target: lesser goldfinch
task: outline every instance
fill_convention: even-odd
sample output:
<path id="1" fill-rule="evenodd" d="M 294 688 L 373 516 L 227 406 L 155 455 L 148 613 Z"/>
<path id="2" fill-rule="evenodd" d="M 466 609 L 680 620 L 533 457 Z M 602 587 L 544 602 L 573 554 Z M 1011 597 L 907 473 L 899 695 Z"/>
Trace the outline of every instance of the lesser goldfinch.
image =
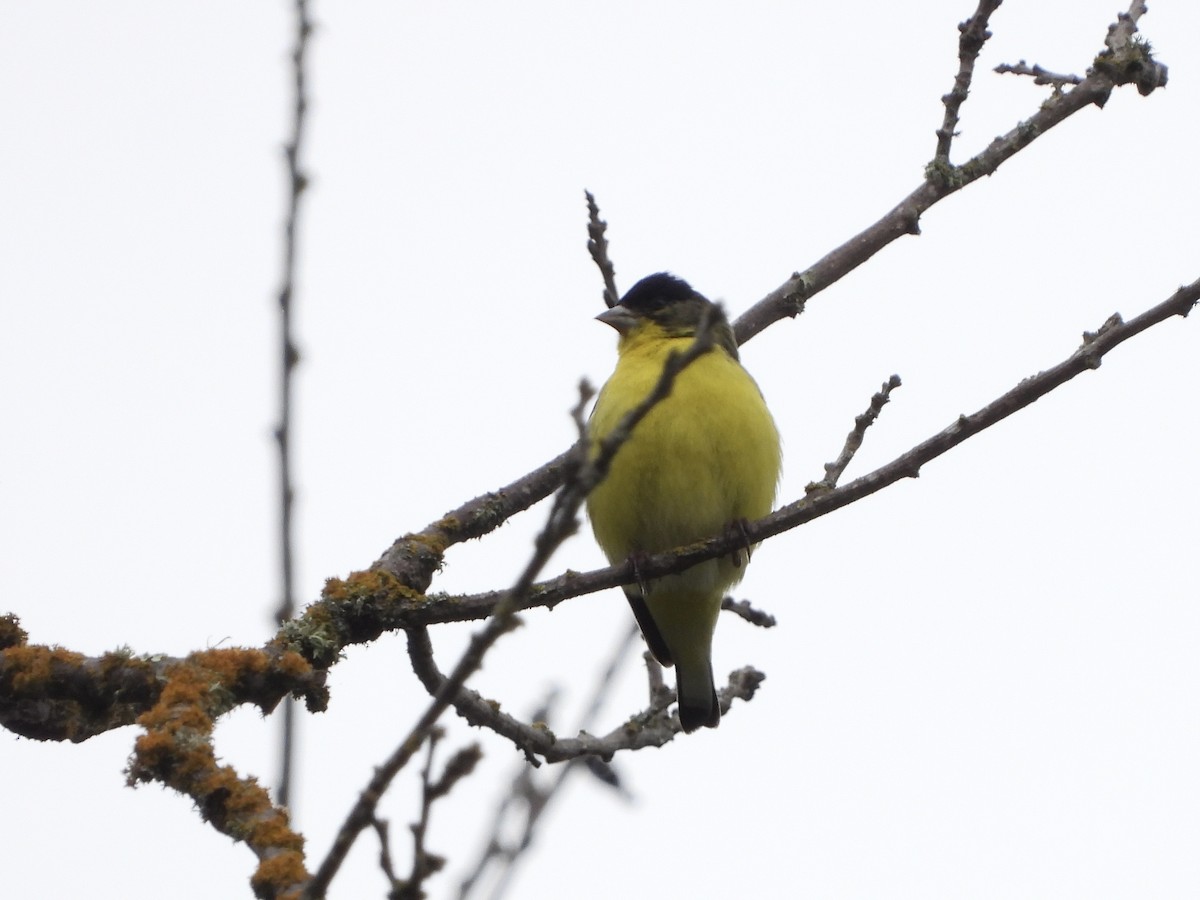
<path id="1" fill-rule="evenodd" d="M 759 388 L 740 363 L 735 337 L 723 312 L 684 281 L 664 272 L 641 279 L 614 307 L 595 317 L 619 331 L 617 367 L 600 392 L 587 427 L 591 452 L 653 390 L 672 351 L 686 352 L 707 314 L 714 345 L 677 375 L 669 395 L 651 409 L 613 456 L 609 472 L 586 499 L 595 538 L 612 564 L 717 536 L 736 523 L 762 517 L 772 510 L 781 464 L 780 436 Z M 718 725 L 720 712 L 712 674 L 711 643 L 724 592 L 743 576 L 749 548 L 741 553 L 708 561 L 680 573 L 623 588 L 648 646 L 661 664 L 675 667 L 680 725 L 685 732 Z"/>

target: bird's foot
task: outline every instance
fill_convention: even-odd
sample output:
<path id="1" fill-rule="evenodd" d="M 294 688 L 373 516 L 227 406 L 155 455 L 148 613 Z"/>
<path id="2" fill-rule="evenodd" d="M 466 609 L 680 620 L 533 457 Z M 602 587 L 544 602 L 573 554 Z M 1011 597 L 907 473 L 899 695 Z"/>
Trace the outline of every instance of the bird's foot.
<path id="1" fill-rule="evenodd" d="M 649 555 L 642 551 L 635 551 L 628 556 L 629 563 L 632 567 L 636 582 L 641 592 L 643 598 L 648 597 L 648 583 L 642 573 L 642 568 Z"/>
<path id="2" fill-rule="evenodd" d="M 740 537 L 742 546 L 736 548 L 731 552 L 730 560 L 735 568 L 740 568 L 743 564 L 743 560 L 748 565 L 751 555 L 752 547 L 747 530 L 749 522 L 745 517 L 732 521 L 727 527 L 726 532 Z"/>

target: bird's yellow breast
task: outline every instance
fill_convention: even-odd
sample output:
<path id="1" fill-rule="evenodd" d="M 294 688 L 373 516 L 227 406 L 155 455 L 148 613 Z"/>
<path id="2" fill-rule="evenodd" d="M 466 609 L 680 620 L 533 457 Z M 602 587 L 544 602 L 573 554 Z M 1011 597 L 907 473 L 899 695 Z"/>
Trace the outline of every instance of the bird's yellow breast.
<path id="1" fill-rule="evenodd" d="M 609 473 L 588 498 L 588 507 L 597 541 L 612 562 L 622 561 L 634 552 L 654 553 L 717 535 L 734 520 L 759 518 L 771 512 L 780 470 L 781 456 L 778 432 L 757 385 L 739 362 L 717 346 L 690 364 L 677 377 L 669 396 L 652 408 L 615 455 Z M 618 366 L 598 397 L 588 428 L 593 447 L 648 395 L 658 381 L 670 351 L 684 352 L 694 339 L 668 337 L 654 325 L 644 325 L 620 340 Z M 736 578 L 730 565 L 729 583 Z"/>

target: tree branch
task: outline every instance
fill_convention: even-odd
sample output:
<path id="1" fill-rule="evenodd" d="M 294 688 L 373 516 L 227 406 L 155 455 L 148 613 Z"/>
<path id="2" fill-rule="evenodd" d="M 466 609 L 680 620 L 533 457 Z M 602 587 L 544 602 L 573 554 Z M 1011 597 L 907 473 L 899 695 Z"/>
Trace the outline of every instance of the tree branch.
<path id="1" fill-rule="evenodd" d="M 733 326 L 739 343 L 746 342 L 774 322 L 797 314 L 801 300 L 810 299 L 903 235 L 918 234 L 920 217 L 938 202 L 983 177 L 994 174 L 1002 164 L 1077 111 L 1092 105 L 1103 108 L 1114 87 L 1134 83 L 1143 95 L 1167 83 L 1167 67 L 1152 58 L 1149 45 L 1134 40 L 1137 19 L 1146 11 L 1144 5 L 1135 0 L 1128 13 L 1121 13 L 1116 24 L 1110 26 L 1104 49 L 1081 83 L 1046 100 L 1032 116 L 1013 127 L 960 167 L 937 155 L 926 168 L 925 181 L 875 223 L 820 259 L 803 273 L 797 273 L 740 316 Z"/>
<path id="2" fill-rule="evenodd" d="M 991 34 L 987 29 L 990 16 L 1001 4 L 1002 0 L 981 0 L 972 17 L 958 26 L 960 32 L 959 51 L 960 66 L 952 91 L 941 98 L 945 108 L 943 123 L 936 133 L 938 138 L 934 158 L 949 165 L 949 154 L 959 119 L 959 112 L 968 95 L 978 55 Z"/>
<path id="3" fill-rule="evenodd" d="M 136 721 L 143 729 L 128 770 L 131 782 L 157 781 L 191 797 L 213 826 L 250 846 L 260 859 L 253 883 L 259 897 L 280 897 L 307 886 L 307 896 L 320 896 L 341 861 L 333 862 L 322 883 L 307 877 L 301 845 L 286 816 L 254 781 L 218 765 L 211 738 L 218 718 L 239 704 L 254 703 L 267 711 L 289 692 L 303 695 L 315 710 L 325 705 L 324 672 L 348 645 L 369 641 L 386 630 L 406 630 L 414 667 L 434 699 L 381 775 L 368 786 L 347 823 L 360 830 L 372 823 L 378 799 L 451 704 L 472 724 L 483 724 L 511 740 L 531 758 L 559 761 L 591 755 L 606 760 L 619 750 L 662 745 L 675 734 L 659 701 L 605 736 L 560 739 L 542 725 L 517 722 L 464 686 L 489 647 L 516 623 L 516 612 L 635 580 L 629 564 L 533 583 L 553 548 L 575 529 L 579 504 L 615 450 L 607 444 L 594 460 L 582 461 L 578 446 L 495 493 L 471 500 L 419 532 L 400 539 L 368 570 L 328 584 L 321 601 L 283 626 L 276 638 L 261 650 L 215 649 L 176 659 L 115 653 L 92 659 L 62 649 L 29 645 L 15 618 L 0 619 L 0 725 L 40 739 L 79 740 Z M 1135 1 L 1110 29 L 1104 47 L 1082 81 L 1050 97 L 1039 110 L 961 166 L 951 165 L 941 143 L 922 183 L 876 223 L 776 289 L 734 323 L 743 343 L 903 235 L 918 233 L 919 218 L 928 207 L 996 169 L 1046 131 L 1087 105 L 1103 106 L 1114 87 L 1132 83 L 1144 95 L 1166 84 L 1167 71 L 1135 35 L 1145 5 Z M 853 503 L 903 478 L 916 477 L 922 466 L 1090 368 L 1120 343 L 1173 315 L 1186 315 L 1200 298 L 1200 279 L 1129 322 L 1112 317 L 1063 362 L 1032 377 L 878 469 L 843 486 L 805 497 L 746 527 L 746 535 L 725 535 L 638 561 L 641 577 L 658 577 L 731 552 L 747 538 L 755 543 Z M 487 533 L 565 483 L 528 566 L 511 591 L 454 598 L 425 594 L 448 546 Z M 493 615 L 448 676 L 437 670 L 425 628 L 434 623 L 483 618 Z M 752 696 L 763 676 L 750 668 L 733 673 L 720 698 L 724 710 L 735 698 Z M 303 187 L 296 139 L 289 149 L 294 201 Z M 962 101 L 947 105 L 942 130 L 952 139 Z M 280 305 L 290 298 L 291 280 L 285 278 Z M 973 69 L 968 68 L 962 89 L 968 88 Z"/>
<path id="4" fill-rule="evenodd" d="M 830 490 L 835 487 L 856 453 L 860 449 L 867 429 L 876 421 L 884 406 L 889 402 L 892 391 L 902 385 L 898 375 L 892 375 L 872 397 L 868 410 L 855 418 L 855 426 L 846 438 L 842 451 L 834 462 L 825 464 L 825 477 L 819 482 L 810 483 L 806 488 L 806 495 Z"/>
<path id="5" fill-rule="evenodd" d="M 1176 316 L 1186 316 L 1200 298 L 1200 278 L 1126 323 L 1116 313 L 1095 333 L 1085 333 L 1085 342 L 1064 361 L 1019 383 L 1014 388 L 971 415 L 960 416 L 953 424 L 875 471 L 833 490 L 800 499 L 746 526 L 746 537 L 754 544 L 844 507 L 905 477 L 916 477 L 921 467 L 966 440 L 1030 404 L 1082 372 L 1099 367 L 1101 359 L 1114 348 L 1152 326 Z M 634 582 L 635 576 L 630 565 L 626 563 L 583 573 L 572 572 L 532 586 L 528 605 L 552 608 L 565 599 Z M 657 577 L 678 572 L 706 560 L 723 556 L 744 545 L 741 534 L 724 534 L 705 541 L 638 560 L 642 577 Z M 486 593 L 431 601 L 406 620 L 426 626 L 436 622 L 483 617 L 496 601 L 496 593 Z"/>
<path id="6" fill-rule="evenodd" d="M 1000 64 L 992 70 L 999 74 L 1013 74 L 1032 77 L 1036 85 L 1052 85 L 1057 93 L 1067 86 L 1080 84 L 1083 80 L 1080 76 L 1054 73 L 1047 70 L 1038 65 L 1029 66 L 1023 59 L 1016 64 Z"/>
<path id="7" fill-rule="evenodd" d="M 464 683 L 481 665 L 485 654 L 501 636 L 519 625 L 516 615 L 527 597 L 534 580 L 561 543 L 578 529 L 577 513 L 588 493 L 603 479 L 615 454 L 650 410 L 668 396 L 678 375 L 691 363 L 713 348 L 712 319 L 706 315 L 697 329 L 696 336 L 685 352 L 670 354 L 654 389 L 600 442 L 595 453 L 589 457 L 581 411 L 590 389 L 581 384 L 581 400 L 574 414 L 581 433 L 568 464 L 570 473 L 562 490 L 557 495 L 545 526 L 535 540 L 534 553 L 512 588 L 501 596 L 483 629 L 472 635 L 468 647 L 448 677 L 422 679 L 434 700 L 406 738 L 384 764 L 380 766 L 345 821 L 324 861 L 303 889 L 302 896 L 311 900 L 323 897 L 358 835 L 376 818 L 375 810 L 381 797 L 417 749 L 425 741 L 443 712 L 465 692 Z M 411 649 L 415 638 L 423 638 L 419 654 L 409 649 L 416 669 L 420 670 L 417 660 L 424 659 L 427 672 L 436 672 L 431 646 L 422 628 L 409 631 Z"/>
<path id="8" fill-rule="evenodd" d="M 608 244 L 606 236 L 607 222 L 599 218 L 599 208 L 591 191 L 585 191 L 589 216 L 587 250 L 600 271 L 604 285 L 603 298 L 607 307 L 612 309 L 619 301 L 619 294 L 615 281 L 615 270 L 608 254 Z"/>
<path id="9" fill-rule="evenodd" d="M 803 272 L 797 272 L 740 316 L 733 324 L 738 343 L 744 344 L 777 320 L 799 314 L 806 300 L 821 292 L 903 235 L 918 234 L 920 216 L 935 204 L 982 177 L 993 174 L 1005 162 L 1050 129 L 1090 104 L 1103 107 L 1114 87 L 1134 82 L 1143 93 L 1166 84 L 1167 67 L 1153 60 L 1148 45 L 1134 41 L 1137 20 L 1145 11 L 1144 5 L 1137 1 L 1109 28 L 1104 49 L 1082 83 L 1047 100 L 1035 114 L 995 139 L 988 147 L 961 166 L 952 166 L 947 159 L 936 156 L 927 168 L 925 180 L 879 220 L 821 258 Z M 401 538 L 373 564 L 419 592 L 427 590 L 448 546 L 489 533 L 513 516 L 552 494 L 564 481 L 567 453 L 563 453 L 507 486 L 463 504 L 423 530 Z M 964 24 L 969 32 L 974 24 L 987 26 L 977 15 Z M 963 101 L 955 102 L 953 115 L 955 123 Z M 987 0 L 983 0 L 979 10 L 996 8 Z M 960 57 L 960 78 L 964 66 Z"/>
<path id="10" fill-rule="evenodd" d="M 532 844 L 535 830 L 553 799 L 582 761 L 599 760 L 595 757 L 582 757 L 559 767 L 546 785 L 535 776 L 536 765 L 523 761 L 511 781 L 508 793 L 495 811 L 489 835 L 476 863 L 460 884 L 458 900 L 466 900 L 482 877 L 490 862 L 497 860 L 501 868 L 500 880 L 491 894 L 492 900 L 502 896 L 518 859 Z M 641 637 L 636 623 L 630 622 L 593 690 L 592 697 L 578 727 L 581 732 L 590 729 L 623 661 L 631 648 Z M 531 718 L 533 724 L 549 721 L 551 704 L 548 700 Z M 519 836 L 515 838 L 506 837 L 519 827 Z"/>
<path id="11" fill-rule="evenodd" d="M 291 135 L 284 150 L 289 186 L 284 234 L 284 258 L 282 284 L 279 292 L 281 352 L 279 418 L 274 434 L 279 451 L 280 495 L 280 559 L 282 582 L 282 597 L 274 619 L 281 626 L 295 615 L 294 559 L 294 489 L 292 477 L 291 437 L 293 374 L 300 358 L 292 332 L 292 308 L 296 271 L 298 223 L 301 198 L 308 184 L 308 177 L 299 164 L 305 129 L 307 102 L 305 59 L 312 28 L 307 0 L 295 0 L 296 37 L 292 54 L 294 103 Z M 285 701 L 282 731 L 278 802 L 285 807 L 290 803 L 295 724 L 295 710 L 289 698 Z"/>

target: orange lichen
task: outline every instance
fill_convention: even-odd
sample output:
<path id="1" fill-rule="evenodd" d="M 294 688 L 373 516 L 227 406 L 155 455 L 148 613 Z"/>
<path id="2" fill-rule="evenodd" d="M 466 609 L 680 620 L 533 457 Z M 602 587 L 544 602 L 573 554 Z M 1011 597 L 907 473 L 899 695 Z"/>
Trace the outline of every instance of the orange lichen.
<path id="1" fill-rule="evenodd" d="M 394 576 L 380 569 L 368 569 L 352 573 L 344 579 L 331 578 L 327 580 L 322 595 L 324 599 L 337 603 L 373 601 L 395 601 L 421 595 L 402 583 Z"/>
<path id="2" fill-rule="evenodd" d="M 435 525 L 434 533 L 410 533 L 403 538 L 411 545 L 417 545 L 421 550 L 430 553 L 439 558 L 443 556 L 448 545 L 446 533 L 451 532 L 461 527 L 461 523 L 455 516 L 447 516 Z"/>
<path id="3" fill-rule="evenodd" d="M 281 654 L 275 661 L 275 668 L 284 676 L 294 679 L 301 679 L 311 675 L 313 668 L 302 655 L 293 651 L 288 651 Z"/>
<path id="4" fill-rule="evenodd" d="M 28 639 L 28 633 L 20 627 L 20 619 L 14 614 L 7 614 L 0 617 L 0 651 L 25 644 Z"/>
<path id="5" fill-rule="evenodd" d="M 54 669 L 57 664 L 78 667 L 84 662 L 85 656 L 61 648 L 36 645 L 25 645 L 8 648 L 5 652 L 6 667 L 12 671 L 12 689 L 17 693 L 38 696 L 45 696 L 54 679 Z"/>
<path id="6" fill-rule="evenodd" d="M 286 815 L 276 810 L 255 824 L 249 840 L 250 845 L 263 848 L 274 847 L 295 850 L 299 851 L 303 849 L 304 841 L 303 837 L 291 829 L 290 824 Z"/>
<path id="7" fill-rule="evenodd" d="M 243 778 L 230 766 L 219 766 L 210 740 L 215 719 L 231 701 L 231 688 L 244 681 L 271 674 L 273 657 L 263 651 L 232 648 L 199 652 L 166 669 L 163 689 L 155 706 L 137 720 L 147 731 L 137 739 L 128 777 L 131 782 L 156 780 L 192 798 L 204 817 L 219 830 L 248 845 L 262 861 L 252 880 L 256 896 L 276 898 L 298 895 L 298 887 L 309 878 L 303 863 L 303 838 L 291 829 L 287 813 L 274 807 L 266 790 L 253 778 Z M 303 673 L 308 669 L 303 660 L 288 659 L 287 668 Z"/>
<path id="8" fill-rule="evenodd" d="M 171 758 L 175 751 L 174 741 L 171 735 L 165 732 L 148 732 L 139 736 L 135 741 L 134 752 L 140 766 L 150 771 L 159 772 Z"/>
<path id="9" fill-rule="evenodd" d="M 256 897 L 277 900 L 292 900 L 299 897 L 301 892 L 300 885 L 309 879 L 308 873 L 304 866 L 302 853 L 294 850 L 285 850 L 263 860 L 250 881 Z"/>
<path id="10" fill-rule="evenodd" d="M 137 722 L 148 730 L 165 727 L 173 729 L 190 728 L 206 733 L 212 730 L 212 719 L 206 710 L 211 690 L 217 685 L 210 673 L 200 667 L 185 662 L 169 667 L 166 672 L 166 680 L 157 704 L 138 718 Z"/>
<path id="11" fill-rule="evenodd" d="M 232 769 L 226 767 L 212 777 L 208 786 L 213 790 L 222 789 L 229 791 L 229 795 L 225 803 L 226 812 L 231 816 L 248 822 L 253 816 L 266 814 L 273 809 L 269 797 L 254 778 L 250 777 L 236 783 L 236 776 Z"/>
<path id="12" fill-rule="evenodd" d="M 271 668 L 271 657 L 260 649 L 226 648 L 195 652 L 188 657 L 189 661 L 203 668 L 212 674 L 221 685 L 230 688 L 242 682 L 246 675 L 261 675 Z"/>

